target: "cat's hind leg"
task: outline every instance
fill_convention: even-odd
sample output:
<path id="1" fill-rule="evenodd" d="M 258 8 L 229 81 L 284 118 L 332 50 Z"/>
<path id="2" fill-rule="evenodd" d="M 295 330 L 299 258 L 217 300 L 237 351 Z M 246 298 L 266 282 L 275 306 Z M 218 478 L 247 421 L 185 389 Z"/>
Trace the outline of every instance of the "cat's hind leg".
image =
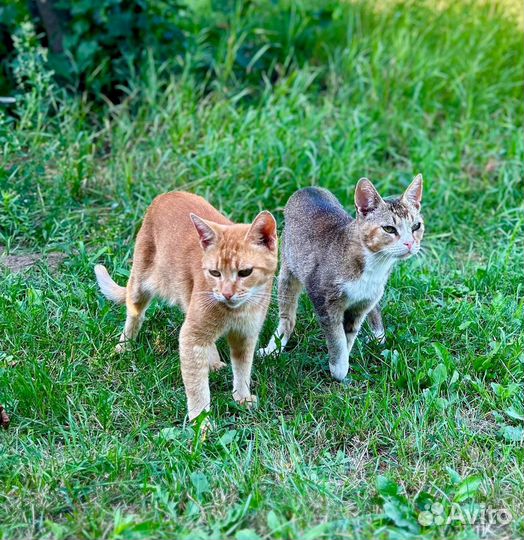
<path id="1" fill-rule="evenodd" d="M 383 324 L 380 306 L 377 305 L 367 314 L 367 320 L 371 328 L 375 338 L 379 343 L 384 344 L 386 340 L 385 335 L 385 330 Z"/>
<path id="2" fill-rule="evenodd" d="M 344 324 L 344 299 L 329 293 L 333 291 L 319 289 L 315 284 L 316 280 L 312 279 L 310 283 L 306 288 L 308 294 L 312 302 L 327 343 L 330 373 L 335 380 L 342 381 L 346 376 L 349 369 L 349 353 Z"/>
<path id="3" fill-rule="evenodd" d="M 343 313 L 339 313 L 338 309 L 334 308 L 333 310 L 327 313 L 317 309 L 317 313 L 319 321 L 325 336 L 328 348 L 330 373 L 335 380 L 342 381 L 346 376 L 349 369 L 349 354 L 348 343 L 343 323 Z"/>
<path id="4" fill-rule="evenodd" d="M 286 262 L 282 262 L 278 283 L 279 321 L 278 327 L 267 346 L 265 348 L 259 349 L 258 353 L 263 356 L 270 355 L 278 349 L 283 349 L 288 342 L 296 323 L 296 313 L 300 294 L 302 290 L 302 285 L 298 279 L 293 275 L 285 263 Z"/>
<path id="5" fill-rule="evenodd" d="M 363 321 L 366 316 L 366 311 L 358 310 L 347 309 L 344 313 L 344 330 L 346 335 L 347 343 L 348 355 L 350 354 L 359 331 L 362 325 Z"/>
<path id="6" fill-rule="evenodd" d="M 118 353 L 124 352 L 128 347 L 130 341 L 136 338 L 143 323 L 146 311 L 151 301 L 151 293 L 143 289 L 133 276 L 129 280 L 126 293 L 126 321 L 116 349 Z"/>
<path id="7" fill-rule="evenodd" d="M 221 361 L 219 353 L 217 348 L 214 343 L 208 350 L 209 367 L 210 371 L 217 371 L 221 369 L 227 365 Z"/>

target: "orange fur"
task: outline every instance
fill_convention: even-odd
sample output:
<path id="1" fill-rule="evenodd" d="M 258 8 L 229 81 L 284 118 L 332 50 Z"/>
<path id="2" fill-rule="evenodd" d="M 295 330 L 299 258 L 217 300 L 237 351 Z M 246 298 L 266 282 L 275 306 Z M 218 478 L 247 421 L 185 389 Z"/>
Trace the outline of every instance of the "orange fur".
<path id="1" fill-rule="evenodd" d="M 137 237 L 131 274 L 125 292 L 127 319 L 117 350 L 122 351 L 129 340 L 135 338 L 142 324 L 145 312 L 153 297 L 159 297 L 182 308 L 186 315 L 180 334 L 180 354 L 182 375 L 187 397 L 189 418 L 193 419 L 210 406 L 209 369 L 219 369 L 222 365 L 215 343 L 220 336 L 227 335 L 230 346 L 234 379 L 233 394 L 235 400 L 248 403 L 256 401 L 250 392 L 251 367 L 257 338 L 269 305 L 273 278 L 277 265 L 276 221 L 269 212 L 261 212 L 251 225 L 234 224 L 202 198 L 193 194 L 181 192 L 173 192 L 158 196 L 149 207 Z M 123 288 L 112 281 L 104 267 L 98 264 L 95 270 L 102 291 L 110 300 L 124 301 Z M 242 277 L 242 272 L 247 273 L 252 268 L 250 275 Z M 217 278 L 209 272 L 220 273 Z"/>

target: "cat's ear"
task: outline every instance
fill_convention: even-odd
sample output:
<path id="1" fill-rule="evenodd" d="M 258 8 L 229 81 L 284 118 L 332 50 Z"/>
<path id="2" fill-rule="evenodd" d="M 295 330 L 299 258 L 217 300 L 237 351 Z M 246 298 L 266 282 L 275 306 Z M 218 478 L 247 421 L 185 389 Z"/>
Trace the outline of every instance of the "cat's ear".
<path id="1" fill-rule="evenodd" d="M 369 179 L 365 178 L 361 178 L 358 183 L 355 190 L 355 205 L 359 214 L 365 216 L 377 208 L 383 201 L 381 197 Z"/>
<path id="2" fill-rule="evenodd" d="M 199 236 L 201 245 L 204 250 L 216 243 L 217 239 L 217 232 L 212 228 L 211 223 L 192 213 L 190 213 L 190 217 Z"/>
<path id="3" fill-rule="evenodd" d="M 409 187 L 407 188 L 402 197 L 402 199 L 406 201 L 412 205 L 418 210 L 421 206 L 422 195 L 423 191 L 423 178 L 421 174 L 418 174 L 413 180 Z"/>
<path id="4" fill-rule="evenodd" d="M 246 241 L 249 241 L 257 245 L 261 245 L 267 247 L 270 251 L 274 251 L 277 246 L 277 225 L 275 219 L 269 211 L 261 211 L 252 223 L 250 228 L 246 236 Z"/>

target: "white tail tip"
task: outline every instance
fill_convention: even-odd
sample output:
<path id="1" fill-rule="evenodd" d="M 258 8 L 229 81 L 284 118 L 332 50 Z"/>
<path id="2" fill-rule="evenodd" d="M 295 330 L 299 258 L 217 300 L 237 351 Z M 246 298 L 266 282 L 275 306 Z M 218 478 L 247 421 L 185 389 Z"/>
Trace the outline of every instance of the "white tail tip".
<path id="1" fill-rule="evenodd" d="M 121 304 L 125 303 L 126 295 L 126 288 L 116 284 L 110 276 L 107 270 L 103 265 L 97 264 L 94 268 L 97 281 L 101 291 L 107 299 L 116 303 Z"/>

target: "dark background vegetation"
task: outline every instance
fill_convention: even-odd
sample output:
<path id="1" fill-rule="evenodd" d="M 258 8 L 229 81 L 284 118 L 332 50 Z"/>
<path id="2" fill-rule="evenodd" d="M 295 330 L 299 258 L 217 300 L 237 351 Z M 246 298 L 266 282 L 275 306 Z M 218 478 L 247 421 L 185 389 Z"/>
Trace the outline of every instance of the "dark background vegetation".
<path id="1" fill-rule="evenodd" d="M 61 86 L 75 92 L 85 92 L 93 99 L 109 98 L 112 102 L 121 99 L 130 77 L 140 77 L 140 67 L 151 53 L 158 63 L 169 61 L 171 73 L 182 72 L 187 55 L 192 57 L 191 69 L 202 80 L 211 82 L 215 77 L 230 83 L 260 85 L 266 80 L 273 81 L 288 72 L 291 66 L 310 60 L 323 65 L 329 57 L 329 50 L 338 43 L 343 27 L 341 14 L 346 8 L 338 2 L 304 5 L 291 2 L 214 0 L 206 5 L 209 9 L 200 9 L 187 4 L 160 0 L 137 0 L 125 3 L 118 0 L 80 1 L 63 0 L 31 1 L 14 0 L 0 8 L 2 42 L 0 48 L 3 76 L 0 88 L 4 93 L 14 88 L 14 79 L 10 64 L 13 58 L 12 35 L 23 20 L 32 19 L 40 41 L 49 51 L 48 62 Z M 242 39 L 230 60 L 230 71 L 224 75 L 220 61 L 225 40 L 242 21 Z"/>

